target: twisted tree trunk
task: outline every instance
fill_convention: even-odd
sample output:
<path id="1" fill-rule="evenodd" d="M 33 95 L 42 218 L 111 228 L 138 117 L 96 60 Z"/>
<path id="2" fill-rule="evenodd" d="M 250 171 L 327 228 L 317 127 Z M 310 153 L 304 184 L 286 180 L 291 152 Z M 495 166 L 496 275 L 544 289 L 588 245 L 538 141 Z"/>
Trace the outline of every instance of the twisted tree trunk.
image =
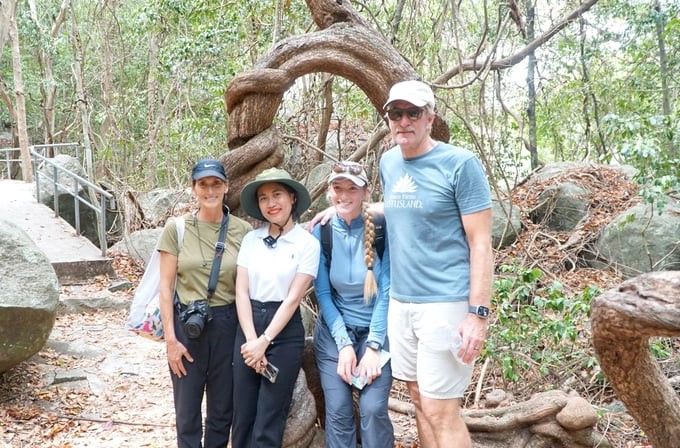
<path id="1" fill-rule="evenodd" d="M 609 291 L 596 299 L 592 305 L 592 325 L 593 343 L 603 371 L 610 381 L 619 399 L 627 406 L 628 410 L 648 436 L 655 447 L 668 447 L 677 446 L 680 440 L 680 399 L 652 356 L 648 346 L 650 337 L 680 337 L 680 270 L 644 274 L 623 283 L 617 288 Z"/>

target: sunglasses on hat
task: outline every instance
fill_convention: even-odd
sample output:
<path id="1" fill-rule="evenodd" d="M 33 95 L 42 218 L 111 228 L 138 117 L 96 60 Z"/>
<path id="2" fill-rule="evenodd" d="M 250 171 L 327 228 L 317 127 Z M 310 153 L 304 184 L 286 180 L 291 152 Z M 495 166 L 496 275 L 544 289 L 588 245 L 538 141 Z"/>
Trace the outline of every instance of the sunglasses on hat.
<path id="1" fill-rule="evenodd" d="M 351 164 L 343 162 L 337 162 L 332 166 L 332 171 L 336 173 L 349 173 L 353 175 L 360 175 L 363 169 L 362 165 L 356 164 Z"/>

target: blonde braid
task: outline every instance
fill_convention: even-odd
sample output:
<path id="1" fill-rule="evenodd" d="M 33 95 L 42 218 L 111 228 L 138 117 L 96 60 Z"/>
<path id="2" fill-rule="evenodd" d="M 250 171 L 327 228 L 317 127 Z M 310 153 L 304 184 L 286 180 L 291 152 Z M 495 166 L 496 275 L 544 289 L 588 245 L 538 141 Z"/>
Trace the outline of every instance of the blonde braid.
<path id="1" fill-rule="evenodd" d="M 364 218 L 364 259 L 367 269 L 364 285 L 364 300 L 367 305 L 377 294 L 378 287 L 373 269 L 374 261 L 374 251 L 375 229 L 373 214 L 369 211 L 368 203 L 364 200 L 362 207 L 362 211 Z"/>

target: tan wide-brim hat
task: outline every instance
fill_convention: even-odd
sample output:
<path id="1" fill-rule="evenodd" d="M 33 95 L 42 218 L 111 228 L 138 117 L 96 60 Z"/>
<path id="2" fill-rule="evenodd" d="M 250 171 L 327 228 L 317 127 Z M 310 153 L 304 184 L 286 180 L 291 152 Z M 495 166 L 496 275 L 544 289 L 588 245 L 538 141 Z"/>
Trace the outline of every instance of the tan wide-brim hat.
<path id="1" fill-rule="evenodd" d="M 257 175 L 255 179 L 245 185 L 242 190 L 240 196 L 241 207 L 250 216 L 262 221 L 267 221 L 260 210 L 257 195 L 257 191 L 260 186 L 266 183 L 279 183 L 287 186 L 294 190 L 296 197 L 296 202 L 293 209 L 295 216 L 299 217 L 311 206 L 311 197 L 305 186 L 292 178 L 288 172 L 279 168 L 269 168 Z"/>

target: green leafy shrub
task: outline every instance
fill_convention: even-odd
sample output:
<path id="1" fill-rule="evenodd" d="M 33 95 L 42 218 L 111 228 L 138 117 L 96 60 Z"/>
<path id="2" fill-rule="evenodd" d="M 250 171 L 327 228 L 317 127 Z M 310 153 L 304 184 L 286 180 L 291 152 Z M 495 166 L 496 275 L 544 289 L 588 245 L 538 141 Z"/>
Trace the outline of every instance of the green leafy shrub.
<path id="1" fill-rule="evenodd" d="M 500 369 L 504 380 L 514 382 L 523 379 L 544 377 L 552 373 L 564 380 L 563 373 L 570 371 L 599 371 L 590 346 L 590 333 L 588 323 L 591 302 L 602 291 L 598 288 L 588 286 L 576 295 L 566 295 L 559 280 L 543 285 L 544 274 L 540 269 L 505 265 L 500 268 L 501 274 L 494 283 L 494 294 L 492 301 L 495 312 L 495 320 L 491 326 L 485 353 Z"/>

